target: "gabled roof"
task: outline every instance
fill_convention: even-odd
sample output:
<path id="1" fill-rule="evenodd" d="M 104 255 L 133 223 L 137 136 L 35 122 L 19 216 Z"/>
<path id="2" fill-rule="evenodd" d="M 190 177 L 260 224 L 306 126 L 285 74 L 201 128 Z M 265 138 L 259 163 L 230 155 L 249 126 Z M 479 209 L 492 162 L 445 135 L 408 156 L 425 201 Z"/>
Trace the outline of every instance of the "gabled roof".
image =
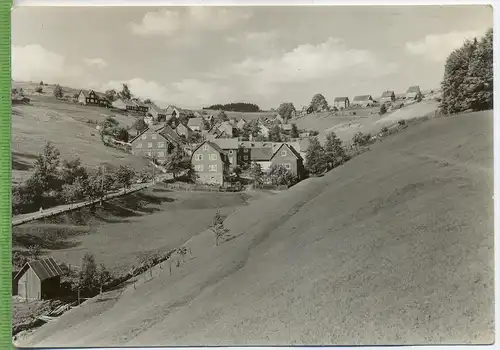
<path id="1" fill-rule="evenodd" d="M 285 143 L 283 143 L 273 154 L 271 158 L 271 159 L 284 147 L 288 148 L 297 159 L 302 159 L 301 155 L 290 145 Z"/>
<path id="2" fill-rule="evenodd" d="M 372 100 L 372 99 L 371 95 L 362 95 L 354 97 L 353 101 L 363 101 Z"/>
<path id="3" fill-rule="evenodd" d="M 383 98 L 388 97 L 393 97 L 391 96 L 395 95 L 394 91 L 390 90 L 386 91 L 384 91 L 381 97 Z"/>
<path id="4" fill-rule="evenodd" d="M 149 106 L 148 104 L 149 109 L 154 111 L 159 114 L 166 114 L 166 110 L 163 109 L 154 104 L 150 104 Z"/>
<path id="5" fill-rule="evenodd" d="M 98 97 L 102 99 L 107 100 L 107 98 L 104 93 L 97 92 L 91 89 L 89 90 L 80 90 L 80 93 L 84 93 L 82 94 L 86 97 L 84 98 L 88 98 L 90 93 L 91 92 L 93 91 Z"/>
<path id="6" fill-rule="evenodd" d="M 55 277 L 60 276 L 64 273 L 59 266 L 54 260 L 53 258 L 44 258 L 46 259 L 34 260 L 29 262 L 25 264 L 23 268 L 16 274 L 15 279 L 19 278 L 28 268 L 31 268 L 40 280 L 41 281 Z"/>
<path id="7" fill-rule="evenodd" d="M 418 86 L 410 86 L 407 91 L 407 93 L 411 93 L 416 92 L 416 93 L 420 92 L 420 87 Z"/>
<path id="8" fill-rule="evenodd" d="M 273 155 L 273 152 L 272 147 L 258 147 L 260 148 L 254 147 L 256 148 L 250 148 L 250 160 L 255 161 L 270 161 Z"/>
<path id="9" fill-rule="evenodd" d="M 221 138 L 217 138 L 219 139 L 214 139 L 212 142 L 220 147 L 220 148 L 225 149 L 238 149 L 238 138 L 225 138 L 227 139 Z"/>
<path id="10" fill-rule="evenodd" d="M 210 146 L 214 149 L 219 153 L 225 156 L 226 154 L 218 145 L 211 141 L 204 141 L 193 150 L 192 154 L 194 154 L 202 145 L 206 144 Z"/>
<path id="11" fill-rule="evenodd" d="M 343 102 L 347 100 L 349 100 L 349 98 L 347 97 L 336 97 L 334 100 L 334 102 Z"/>
<path id="12" fill-rule="evenodd" d="M 179 145 L 183 143 L 182 139 L 179 136 L 169 125 L 160 125 L 162 126 L 157 126 L 153 128 L 149 127 L 145 129 L 131 140 L 129 141 L 130 145 L 132 143 L 146 132 L 148 131 L 152 131 L 156 132 L 161 136 L 168 141 L 176 144 Z"/>

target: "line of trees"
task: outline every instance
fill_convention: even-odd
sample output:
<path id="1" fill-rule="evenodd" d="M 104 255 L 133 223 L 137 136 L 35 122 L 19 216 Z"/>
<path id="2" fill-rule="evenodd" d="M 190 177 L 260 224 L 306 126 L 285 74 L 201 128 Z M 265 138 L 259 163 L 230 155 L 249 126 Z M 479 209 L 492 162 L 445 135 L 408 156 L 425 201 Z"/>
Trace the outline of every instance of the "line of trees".
<path id="1" fill-rule="evenodd" d="M 79 157 L 61 160 L 59 150 L 49 142 L 45 146 L 43 151 L 36 159 L 31 177 L 19 186 L 14 186 L 12 190 L 12 209 L 14 214 L 34 211 L 41 207 L 48 207 L 83 200 L 95 200 L 101 198 L 113 188 L 129 188 L 135 175 L 134 170 L 127 166 L 121 166 L 113 172 L 104 173 L 102 167 L 95 169 L 88 169 L 83 166 Z"/>
<path id="2" fill-rule="evenodd" d="M 215 110 L 231 111 L 238 112 L 257 112 L 261 111 L 261 110 L 258 105 L 250 103 L 241 102 L 237 102 L 235 103 L 219 104 L 215 104 L 208 107 L 205 107 L 202 109 Z"/>
<path id="3" fill-rule="evenodd" d="M 478 39 L 468 40 L 459 48 L 453 51 L 448 57 L 445 64 L 445 71 L 443 80 L 441 84 L 442 90 L 442 97 L 440 105 L 441 111 L 447 114 L 451 114 L 471 110 L 476 111 L 489 109 L 493 109 L 493 31 L 491 27 L 482 38 Z"/>

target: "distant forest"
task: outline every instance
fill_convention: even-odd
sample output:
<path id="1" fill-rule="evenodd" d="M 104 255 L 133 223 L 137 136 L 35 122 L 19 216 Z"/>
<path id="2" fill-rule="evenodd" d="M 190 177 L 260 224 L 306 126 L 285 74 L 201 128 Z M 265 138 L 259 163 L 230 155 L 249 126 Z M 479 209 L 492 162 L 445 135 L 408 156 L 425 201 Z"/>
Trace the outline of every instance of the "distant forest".
<path id="1" fill-rule="evenodd" d="M 238 102 L 238 103 L 219 104 L 212 105 L 208 107 L 204 107 L 203 109 L 216 110 L 230 111 L 239 112 L 257 112 L 261 111 L 258 105 L 249 103 Z"/>

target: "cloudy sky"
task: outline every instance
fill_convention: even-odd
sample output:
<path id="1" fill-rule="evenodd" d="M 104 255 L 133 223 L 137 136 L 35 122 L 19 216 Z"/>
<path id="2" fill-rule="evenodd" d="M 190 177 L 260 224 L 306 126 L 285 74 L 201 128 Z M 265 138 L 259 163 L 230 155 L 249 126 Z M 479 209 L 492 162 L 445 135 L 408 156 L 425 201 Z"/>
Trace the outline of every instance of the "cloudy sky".
<path id="1" fill-rule="evenodd" d="M 12 72 L 14 80 L 43 81 L 78 88 L 91 88 L 102 90 L 119 87 L 122 82 L 128 83 L 133 94 L 143 98 L 150 98 L 162 104 L 174 103 L 184 107 L 197 107 L 217 103 L 241 101 L 256 103 L 262 108 L 277 107 L 280 102 L 291 101 L 298 107 L 308 103 L 315 92 L 323 93 L 330 103 L 337 96 L 372 94 L 375 98 L 388 89 L 404 92 L 408 85 L 419 85 L 423 89 L 439 87 L 447 54 L 462 43 L 465 38 L 480 36 L 492 25 L 494 11 L 488 6 L 365 7 L 316 6 L 312 7 L 127 7 L 100 8 L 18 7 L 12 12 Z"/>

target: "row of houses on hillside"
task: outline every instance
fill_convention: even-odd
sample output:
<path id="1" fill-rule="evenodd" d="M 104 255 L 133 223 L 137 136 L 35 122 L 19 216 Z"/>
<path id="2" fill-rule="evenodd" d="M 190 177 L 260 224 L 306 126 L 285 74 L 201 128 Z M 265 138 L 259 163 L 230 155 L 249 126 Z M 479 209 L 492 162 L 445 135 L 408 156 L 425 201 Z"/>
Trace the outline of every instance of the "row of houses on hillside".
<path id="1" fill-rule="evenodd" d="M 352 102 L 347 96 L 341 97 L 335 97 L 333 106 L 340 110 L 341 109 L 345 109 L 353 107 L 368 107 L 373 106 L 376 102 L 372 95 L 361 95 L 353 97 Z M 419 86 L 410 86 L 403 97 L 408 100 L 413 100 L 417 99 L 422 96 L 422 94 Z M 392 90 L 388 90 L 383 92 L 379 100 L 380 103 L 388 103 L 396 101 L 396 93 Z"/>

